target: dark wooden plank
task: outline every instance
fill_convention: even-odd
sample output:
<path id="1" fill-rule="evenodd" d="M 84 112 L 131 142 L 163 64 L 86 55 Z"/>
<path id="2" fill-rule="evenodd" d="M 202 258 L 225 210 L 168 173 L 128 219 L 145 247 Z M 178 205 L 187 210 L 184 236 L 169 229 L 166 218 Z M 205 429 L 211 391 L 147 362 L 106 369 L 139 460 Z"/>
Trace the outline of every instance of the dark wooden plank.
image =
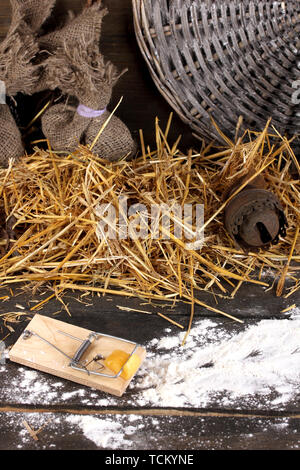
<path id="1" fill-rule="evenodd" d="M 142 375 L 140 371 L 122 398 L 118 398 L 39 372 L 8 362 L 5 367 L 0 368 L 1 373 L 0 392 L 0 409 L 8 407 L 12 409 L 19 408 L 33 409 L 38 408 L 57 410 L 71 409 L 76 410 L 91 410 L 134 409 L 138 410 L 151 407 L 159 408 L 159 405 L 149 405 L 144 399 L 140 402 L 142 390 L 138 387 L 138 382 Z M 59 319 L 79 326 L 129 339 L 146 346 L 150 359 L 159 353 L 154 344 L 148 345 L 151 340 L 167 336 L 174 336 L 178 334 L 178 328 L 168 323 L 159 316 L 130 312 L 124 312 L 117 310 L 112 306 L 107 310 L 103 309 L 96 310 L 92 307 L 85 309 L 81 307 L 73 310 L 72 319 L 66 315 L 59 315 Z M 242 394 L 237 399 L 221 392 L 205 400 L 205 410 L 218 412 L 226 410 L 235 411 L 242 410 L 246 412 L 279 415 L 283 413 L 300 413 L 300 393 L 289 400 L 281 402 L 280 393 L 275 391 L 268 393 L 264 390 L 261 394 L 248 396 Z M 226 319 L 213 319 L 213 329 L 216 333 L 222 331 L 228 339 L 244 331 L 252 325 L 257 324 L 257 320 L 248 319 L 242 324 Z M 205 348 L 214 338 L 208 334 L 197 337 L 197 349 Z M 7 345 L 13 344 L 26 326 L 25 322 L 15 327 L 15 332 L 6 341 Z M 188 316 L 177 316 L 177 321 L 187 326 Z M 201 410 L 201 399 L 199 405 L 191 411 Z M 272 403 L 274 399 L 279 399 L 276 405 Z M 188 406 L 182 410 L 189 410 Z"/>
<path id="2" fill-rule="evenodd" d="M 266 287 L 250 283 L 244 283 L 235 296 L 231 298 L 232 287 L 229 288 L 226 295 L 220 293 L 218 289 L 214 289 L 214 295 L 205 291 L 200 291 L 197 296 L 205 305 L 222 311 L 240 319 L 247 318 L 259 319 L 282 318 L 282 310 L 300 301 L 300 291 L 287 299 L 276 296 L 276 282 L 271 290 Z M 120 312 L 117 306 L 126 307 L 133 309 L 145 310 L 154 313 L 158 311 L 167 315 L 173 315 L 190 316 L 190 303 L 179 299 L 176 303 L 168 302 L 152 301 L 151 305 L 146 299 L 123 297 L 125 296 L 111 295 L 99 296 L 94 293 L 82 297 L 83 291 L 68 291 L 63 298 L 64 302 L 68 305 L 72 316 L 85 318 L 85 313 L 95 315 L 99 312 L 109 313 Z M 27 313 L 38 303 L 49 297 L 54 292 L 44 287 L 35 292 L 28 286 L 21 284 L 11 285 L 12 294 L 8 286 L 0 289 L 0 297 L 9 296 L 0 303 L 2 313 L 14 311 L 18 311 L 17 304 L 21 305 Z M 61 303 L 54 298 L 43 306 L 41 312 L 47 315 L 63 309 Z M 221 315 L 203 307 L 195 305 L 195 316 L 223 318 Z M 274 281 L 271 277 L 262 279 L 267 285 L 272 286 Z M 224 283 L 224 287 L 228 288 L 228 285 Z"/>
<path id="3" fill-rule="evenodd" d="M 62 413 L 0 413 L 0 450 L 30 449 L 39 450 L 43 449 L 58 450 L 89 450 L 96 449 L 129 450 L 268 450 L 278 450 L 299 449 L 300 433 L 300 418 L 283 417 L 279 418 L 228 417 L 158 416 L 128 415 L 75 416 Z M 24 419 L 35 430 L 46 425 L 39 435 L 39 441 L 34 441 L 23 424 Z"/>

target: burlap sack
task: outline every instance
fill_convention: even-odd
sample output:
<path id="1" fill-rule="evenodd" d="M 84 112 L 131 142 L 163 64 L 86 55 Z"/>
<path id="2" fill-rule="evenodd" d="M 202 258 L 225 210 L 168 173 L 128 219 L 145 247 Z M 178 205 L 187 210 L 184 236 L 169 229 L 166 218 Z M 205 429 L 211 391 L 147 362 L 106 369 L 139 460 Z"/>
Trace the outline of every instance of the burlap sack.
<path id="1" fill-rule="evenodd" d="M 51 107 L 42 117 L 42 128 L 45 135 L 49 140 L 51 147 L 57 151 L 62 151 L 72 153 L 78 146 L 80 144 L 87 127 L 87 120 L 76 113 L 76 108 L 62 104 L 58 104 Z"/>
<path id="2" fill-rule="evenodd" d="M 45 67 L 47 71 L 47 82 L 50 89 L 58 88 L 65 94 L 77 98 L 78 103 L 93 110 L 103 110 L 103 114 L 99 117 L 95 118 L 79 116 L 75 109 L 66 108 L 63 114 L 61 106 L 55 106 L 46 112 L 42 118 L 42 124 L 43 130 L 54 150 L 64 150 L 70 152 L 76 149 L 79 143 L 88 145 L 93 142 L 103 124 L 109 118 L 109 112 L 105 111 L 111 99 L 113 87 L 124 72 L 119 73 L 113 64 L 105 61 L 99 50 L 99 44 L 100 26 L 106 10 L 99 9 L 101 2 L 97 2 L 97 4 L 84 11 L 77 19 L 72 21 L 72 25 L 76 24 L 78 33 L 76 35 L 76 28 L 70 27 L 61 30 L 62 38 L 57 31 L 56 44 L 63 44 L 63 46 L 58 46 L 55 53 L 48 59 Z M 117 117 L 113 116 L 99 138 L 93 149 L 100 157 L 111 161 L 119 159 L 135 152 L 136 146 L 127 127 Z M 91 19 L 93 24 L 98 26 L 93 29 L 87 27 Z"/>
<path id="3" fill-rule="evenodd" d="M 113 115 L 107 127 L 103 131 L 93 148 L 93 152 L 103 158 L 109 161 L 116 161 L 123 157 L 128 156 L 133 157 L 137 149 L 137 145 L 133 140 L 130 132 L 128 128 L 119 118 Z M 83 143 L 88 146 L 92 144 L 106 120 L 109 118 L 110 114 L 108 111 L 99 118 L 92 119 L 85 132 Z"/>
<path id="4" fill-rule="evenodd" d="M 10 111 L 9 106 L 4 104 L 0 104 L 0 167 L 4 168 L 8 168 L 9 160 L 12 159 L 17 160 L 24 155 L 25 151 L 23 146 L 21 134 Z"/>
<path id="5" fill-rule="evenodd" d="M 99 53 L 99 49 L 94 42 L 90 44 L 82 44 L 71 47 L 66 46 L 50 58 L 47 65 L 48 71 L 48 82 L 51 89 L 59 88 L 64 93 L 70 96 L 76 97 L 79 103 L 93 110 L 105 110 L 110 101 L 113 87 L 121 75 L 110 62 L 105 62 L 103 56 Z M 109 111 L 104 112 L 101 116 L 96 118 L 82 117 L 73 109 L 68 108 L 63 112 L 63 106 L 57 105 L 46 112 L 42 118 L 42 128 L 52 147 L 56 150 L 74 151 L 78 147 L 78 143 L 90 145 L 94 140 L 105 121 L 109 118 Z M 126 125 L 115 116 L 113 116 L 99 138 L 93 149 L 100 157 L 111 161 L 119 159 L 135 152 L 136 146 Z"/>
<path id="6" fill-rule="evenodd" d="M 34 93 L 41 73 L 41 66 L 37 64 L 37 59 L 39 52 L 39 46 L 34 31 L 38 30 L 49 15 L 56 0 L 11 0 L 12 14 L 11 24 L 7 36 L 0 45 L 0 80 L 5 83 L 6 95 L 13 96 L 19 93 L 30 94 Z M 10 111 L 9 107 L 5 104 L 0 104 L 0 167 L 7 167 L 10 159 L 17 159 L 24 155 L 25 151 L 23 146 L 21 134 Z"/>
<path id="7" fill-rule="evenodd" d="M 0 45 L 0 80 L 5 82 L 7 95 L 13 96 L 19 92 L 29 94 L 33 93 L 37 81 L 39 77 L 39 70 L 37 66 L 32 63 L 38 52 L 38 46 L 33 34 L 27 25 L 23 20 L 18 19 L 18 24 L 11 28 L 6 38 Z"/>
<path id="8" fill-rule="evenodd" d="M 86 8 L 77 16 L 70 16 L 69 19 L 63 27 L 39 38 L 40 49 L 53 53 L 66 44 L 68 45 L 77 44 L 80 40 L 89 43 L 99 40 L 101 33 L 102 22 L 104 17 L 108 12 L 105 8 L 102 7 L 102 1 L 100 0 L 94 4 Z"/>
<path id="9" fill-rule="evenodd" d="M 56 2 L 56 0 L 11 0 L 11 2 L 13 13 L 18 11 L 27 25 L 29 26 L 32 31 L 37 33 L 48 17 L 49 17 Z"/>
<path id="10" fill-rule="evenodd" d="M 101 117 L 92 119 L 83 117 L 76 112 L 76 108 L 68 107 L 64 104 L 59 104 L 54 106 L 43 115 L 42 122 L 42 126 L 44 134 L 49 140 L 51 147 L 57 151 L 61 151 L 71 153 L 77 149 L 80 144 L 91 146 L 103 125 L 111 114 L 107 110 Z M 116 116 L 112 116 L 109 124 L 103 131 L 93 148 L 93 152 L 102 158 L 112 162 L 128 155 L 132 155 L 136 150 L 136 146 L 126 125 Z"/>
<path id="11" fill-rule="evenodd" d="M 39 64 L 39 60 L 40 50 L 36 35 L 43 24 L 51 12 L 56 0 L 11 0 L 12 15 L 11 24 L 7 35 L 5 39 L 0 45 L 0 80 L 5 81 L 7 93 L 11 97 L 20 92 L 27 94 L 31 94 L 37 91 L 39 80 L 44 73 L 43 65 Z"/>

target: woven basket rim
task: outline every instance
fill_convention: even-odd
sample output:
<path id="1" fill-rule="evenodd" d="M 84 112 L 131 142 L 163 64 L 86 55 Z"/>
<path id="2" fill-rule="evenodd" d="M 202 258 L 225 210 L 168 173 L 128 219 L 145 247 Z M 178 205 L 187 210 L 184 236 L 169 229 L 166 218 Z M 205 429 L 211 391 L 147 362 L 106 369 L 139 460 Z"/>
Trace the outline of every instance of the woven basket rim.
<path id="1" fill-rule="evenodd" d="M 220 2 L 209 0 L 132 0 L 135 32 L 138 44 L 156 86 L 164 98 L 186 124 L 190 126 L 195 136 L 201 138 L 221 140 L 219 134 L 212 124 L 212 117 L 221 129 L 233 136 L 240 114 L 244 119 L 244 129 L 249 127 L 259 130 L 264 127 L 270 117 L 278 132 L 289 135 L 300 135 L 300 106 L 291 100 L 297 96 L 294 86 L 300 78 L 300 1 L 291 0 L 287 3 L 263 0 L 227 0 Z"/>

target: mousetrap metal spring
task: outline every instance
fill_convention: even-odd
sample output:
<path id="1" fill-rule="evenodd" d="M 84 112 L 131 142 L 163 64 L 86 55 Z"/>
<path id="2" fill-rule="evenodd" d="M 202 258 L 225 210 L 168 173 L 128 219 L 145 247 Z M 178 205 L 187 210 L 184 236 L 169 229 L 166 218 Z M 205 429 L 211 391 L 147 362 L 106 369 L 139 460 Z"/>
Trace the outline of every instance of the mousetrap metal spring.
<path id="1" fill-rule="evenodd" d="M 74 336 L 59 330 L 56 331 L 60 334 L 64 335 L 81 343 L 73 357 L 70 356 L 55 345 L 35 332 L 27 329 L 23 333 L 23 339 L 27 340 L 34 336 L 38 338 L 63 355 L 70 360 L 69 367 L 78 371 L 83 372 L 89 375 L 94 375 L 113 379 L 117 379 L 123 372 L 124 368 L 139 346 L 137 343 L 125 339 L 110 335 L 96 332 L 91 333 L 86 340 L 83 340 Z M 81 361 L 84 354 L 87 352 L 91 345 L 101 337 L 111 338 L 117 340 L 133 345 L 133 349 L 128 358 L 119 371 L 115 375 L 107 374 L 108 373 L 94 371 L 87 368 L 92 362 L 98 362 L 105 359 L 101 354 L 97 354 L 92 360 L 85 364 Z M 102 363 L 98 369 L 104 369 L 104 365 Z"/>

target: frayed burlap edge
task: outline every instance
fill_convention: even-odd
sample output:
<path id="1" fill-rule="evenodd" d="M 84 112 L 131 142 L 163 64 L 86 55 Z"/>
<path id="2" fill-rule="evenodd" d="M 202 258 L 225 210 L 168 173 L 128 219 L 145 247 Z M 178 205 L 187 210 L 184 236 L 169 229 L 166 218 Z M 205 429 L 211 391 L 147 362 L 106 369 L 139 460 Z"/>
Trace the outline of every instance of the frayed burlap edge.
<path id="1" fill-rule="evenodd" d="M 13 14 L 18 11 L 25 22 L 34 32 L 38 32 L 41 27 L 50 15 L 54 7 L 56 0 L 10 0 L 13 11 Z"/>

